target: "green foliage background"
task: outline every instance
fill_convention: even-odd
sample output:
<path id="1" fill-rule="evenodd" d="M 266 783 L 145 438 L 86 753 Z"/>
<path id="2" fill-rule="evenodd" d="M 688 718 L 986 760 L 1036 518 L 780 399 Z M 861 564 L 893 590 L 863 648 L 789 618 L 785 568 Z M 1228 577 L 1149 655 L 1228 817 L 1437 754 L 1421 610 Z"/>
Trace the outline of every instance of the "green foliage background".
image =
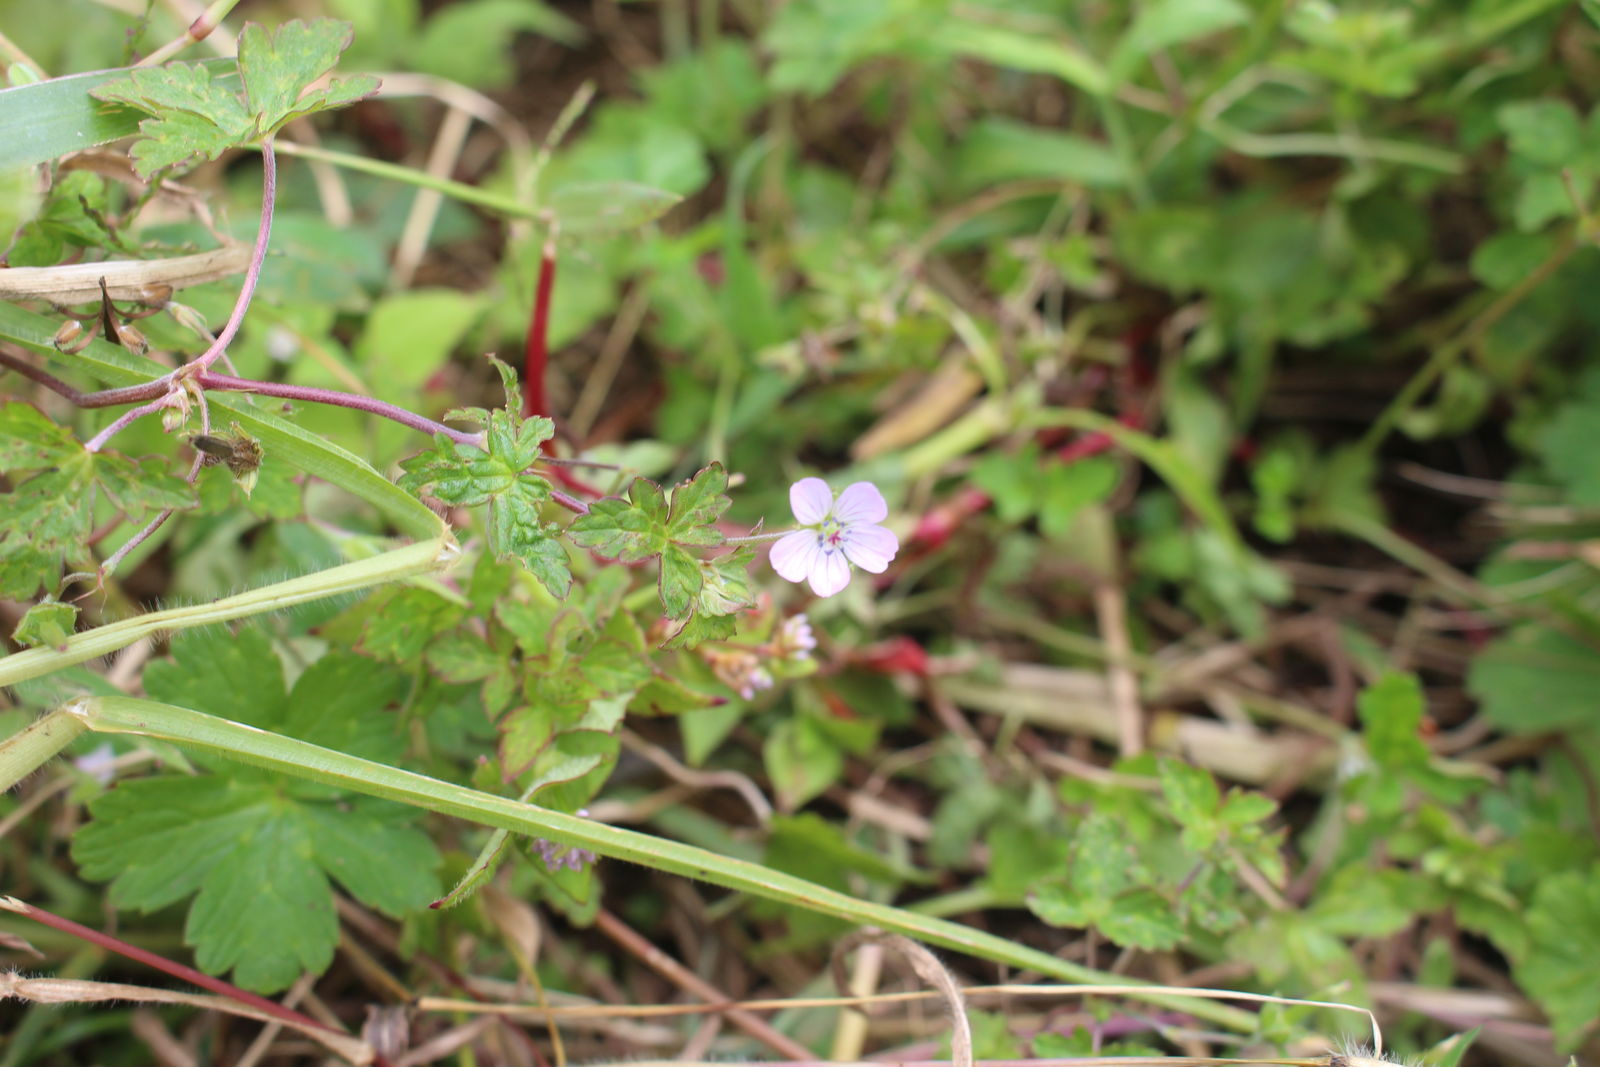
<path id="1" fill-rule="evenodd" d="M 1600 177 L 1600 33 L 1591 6 L 1546 0 L 1363 2 L 823 0 L 548 6 L 528 0 L 332 0 L 239 8 L 258 23 L 326 13 L 354 24 L 341 74 L 413 70 L 484 91 L 540 137 L 586 77 L 600 92 L 538 174 L 534 198 L 565 223 L 553 318 L 552 408 L 600 458 L 677 490 L 636 489 L 659 519 L 646 537 L 593 512 L 576 540 L 624 560 L 641 537 L 667 556 L 637 574 L 555 546 L 543 493 L 514 475 L 549 429 L 494 409 L 491 481 L 516 483 L 455 587 L 428 581 L 172 643 L 142 675 L 147 695 L 567 810 L 643 795 L 637 775 L 612 778 L 623 720 L 693 764 L 751 774 L 779 803 L 759 828 L 702 805 L 656 812 L 650 829 L 872 898 L 983 921 L 1017 939 L 1151 976 L 1220 967 L 1235 988 L 1376 1004 L 1396 1045 L 1417 1051 L 1479 1023 L 1488 1054 L 1523 1063 L 1592 1048 L 1600 1009 L 1600 371 L 1596 184 Z M 484 846 L 471 832 L 227 766 L 141 776 L 104 792 L 84 775 L 69 800 L 90 818 L 68 844 L 37 818 L 0 841 L 7 891 L 94 923 L 101 893 L 170 950 L 263 991 L 329 966 L 337 933 L 332 886 L 402 923 L 407 951 L 447 954 L 455 934 L 489 928 L 481 911 L 419 912 Z M 447 199 L 415 285 L 386 279 L 414 189 L 345 171 L 353 221 L 335 226 L 308 168 L 286 160 L 273 257 L 233 357 L 242 375 L 356 390 L 430 415 L 502 398 L 480 352 L 520 350 L 544 234 Z M 823 641 L 814 663 L 773 665 L 777 686 L 743 697 L 687 637 L 663 653 L 655 582 L 672 618 L 751 591 L 737 566 L 702 568 L 686 549 L 724 509 L 739 523 L 785 524 L 789 483 L 816 472 L 883 487 L 903 549 L 889 580 L 811 604 L 758 567 L 750 587 L 810 616 Z M 20 602 L 79 564 L 91 528 L 185 499 L 171 441 L 148 419 L 94 458 L 73 445 L 110 421 L 107 413 L 9 404 L 0 418 L 0 468 L 9 480 L 0 582 Z M 133 557 L 95 612 L 116 619 L 152 596 L 195 602 L 370 550 L 384 518 L 269 457 L 252 496 L 207 470 L 194 508 Z M 75 170 L 34 201 L 23 181 L 1 201 L 14 266 L 177 251 L 206 239 L 193 221 L 106 227 L 129 203 L 118 183 Z M 59 20 L 32 19 L 23 0 L 0 0 L 0 27 L 53 75 L 118 65 L 177 31 L 80 0 Z M 344 409 L 305 407 L 294 421 L 449 504 L 482 504 L 487 482 L 436 487 L 477 458 Z M 434 101 L 388 98 L 322 122 L 326 145 L 419 165 L 439 120 Z M 1547 1029 L 1518 1046 L 1501 1019 L 1420 1008 L 1393 988 L 1484 987 L 1490 977 L 1536 1007 Z M 556 871 L 514 849 L 497 877 L 585 928 L 610 872 Z M 839 922 L 754 903 L 732 917 L 817 972 Z M 238 164 L 195 171 L 224 229 L 253 233 L 260 169 Z M 489 138 L 457 177 L 511 197 L 533 152 Z M 1109 676 L 1132 677 L 1152 751 L 1119 759 Z M 664 219 L 639 227 L 661 201 L 591 203 L 592 182 L 627 182 L 684 198 Z M 871 775 L 918 832 L 843 814 Z M 5 1063 L 55 1062 L 36 1013 L 18 1022 Z M 1068 1055 L 1064 1034 L 1012 1035 L 999 1024 L 991 1054 Z M 238 288 L 233 280 L 185 291 L 184 301 L 219 323 Z M 1282 1041 L 1342 1024 L 1299 1010 L 1253 1037 Z M 74 624 L 50 603 L 13 640 L 48 645 Z M 608 904 L 647 924 L 667 905 L 611 887 Z M 771 602 L 733 639 L 755 648 L 779 623 Z M 177 324 L 140 320 L 156 347 L 193 347 Z M 461 966 L 515 975 L 493 940 Z M 62 694 L 19 690 L 8 727 Z M 706 496 L 705 513 L 680 532 L 677 503 Z M 247 916 L 225 904 L 274 886 Z"/>

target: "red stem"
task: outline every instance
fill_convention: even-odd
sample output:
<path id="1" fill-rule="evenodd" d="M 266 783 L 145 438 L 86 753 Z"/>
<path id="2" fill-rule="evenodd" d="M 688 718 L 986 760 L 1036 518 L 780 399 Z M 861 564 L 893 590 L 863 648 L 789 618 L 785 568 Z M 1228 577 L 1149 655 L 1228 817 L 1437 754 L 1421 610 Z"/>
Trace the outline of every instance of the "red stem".
<path id="1" fill-rule="evenodd" d="M 556 225 L 552 223 L 542 250 L 532 312 L 525 341 L 523 386 L 524 392 L 523 417 L 549 414 L 545 383 L 548 358 L 548 333 L 550 308 L 556 269 Z M 551 451 L 551 442 L 545 441 L 545 451 Z"/>
<path id="2" fill-rule="evenodd" d="M 11 906 L 20 913 L 36 921 L 122 956 L 144 964 L 180 980 L 250 1006 L 273 1017 L 301 1026 L 308 1026 L 334 1033 L 342 1032 L 319 1021 L 273 1001 L 109 935 L 21 901 L 13 901 Z"/>

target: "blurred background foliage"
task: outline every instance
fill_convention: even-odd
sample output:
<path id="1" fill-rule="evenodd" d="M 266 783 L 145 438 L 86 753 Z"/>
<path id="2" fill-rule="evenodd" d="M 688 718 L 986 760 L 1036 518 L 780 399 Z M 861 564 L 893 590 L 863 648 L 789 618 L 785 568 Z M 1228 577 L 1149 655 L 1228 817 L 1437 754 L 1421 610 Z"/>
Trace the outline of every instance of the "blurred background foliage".
<path id="1" fill-rule="evenodd" d="M 662 4 L 517 0 L 245 0 L 232 22 L 332 14 L 356 26 L 343 68 L 428 75 L 485 94 L 501 108 L 443 153 L 450 175 L 510 195 L 571 102 L 587 103 L 536 178 L 541 204 L 581 181 L 634 181 L 683 196 L 682 204 L 644 232 L 575 227 L 560 237 L 549 398 L 569 437 L 593 455 L 668 480 L 720 459 L 742 478 L 733 515 L 784 523 L 788 483 L 810 473 L 873 478 L 889 497 L 903 552 L 886 580 L 807 607 L 821 642 L 816 675 L 637 729 L 690 764 L 749 773 L 779 804 L 764 826 L 721 799 L 644 807 L 655 830 L 1141 976 L 1374 1004 L 1409 1051 L 1480 1025 L 1479 1049 L 1506 1062 L 1546 1064 L 1594 1042 L 1600 1001 L 1600 266 L 1593 215 L 1600 167 L 1600 10 L 1558 0 L 1109 0 L 666 0 Z M 263 295 L 234 355 L 242 374 L 357 389 L 433 414 L 495 394 L 480 352 L 521 349 L 543 235 L 447 200 L 402 270 L 411 188 L 348 172 L 331 187 L 289 162 Z M 258 492 L 179 526 L 143 596 L 198 598 L 326 557 L 295 486 L 264 469 Z M 52 74 L 116 66 L 179 31 L 184 4 L 71 0 L 0 0 L 0 27 Z M 694 919 L 745 952 L 734 984 L 798 992 L 817 980 L 836 924 L 774 907 L 711 905 Z M 321 125 L 323 144 L 422 168 L 462 98 L 438 80 L 389 78 L 390 92 Z M 104 240 L 91 208 L 118 193 L 82 170 L 61 183 L 11 248 L 12 266 L 61 262 Z M 405 429 L 330 409 L 300 419 L 387 470 L 420 445 Z M 217 166 L 190 176 L 229 230 L 253 232 L 260 184 L 252 167 Z M 506 968 L 480 915 L 408 922 L 408 945 L 450 956 L 452 922 L 482 938 L 457 966 Z M 602 867 L 614 909 L 667 930 L 683 897 Z M 1070 1026 L 986 1023 L 988 1055 L 1066 1055 Z M 13 833 L 3 847 L 66 910 L 92 890 Z M 616 811 L 655 795 L 661 775 L 636 758 L 603 794 Z M 473 730 L 458 716 L 437 727 L 435 757 L 467 759 Z M 545 967 L 553 989 L 585 989 L 576 947 Z M 193 291 L 188 302 L 219 321 L 235 293 L 231 281 Z M 196 239 L 193 222 L 141 228 L 145 250 Z M 318 638 L 362 645 L 360 607 Z M 524 864 L 514 885 L 559 898 Z M 47 1042 L 4 1062 L 48 1062 Z M 158 347 L 177 328 L 149 320 Z M 321 517 L 353 506 L 316 499 Z"/>

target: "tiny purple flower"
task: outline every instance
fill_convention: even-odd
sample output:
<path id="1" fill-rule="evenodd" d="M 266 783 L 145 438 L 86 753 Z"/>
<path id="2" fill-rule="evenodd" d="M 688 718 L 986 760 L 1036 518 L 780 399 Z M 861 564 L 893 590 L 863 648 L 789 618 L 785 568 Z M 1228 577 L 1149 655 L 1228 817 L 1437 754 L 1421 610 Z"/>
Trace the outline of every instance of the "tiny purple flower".
<path id="1" fill-rule="evenodd" d="M 808 581 L 815 595 L 826 598 L 843 590 L 850 580 L 849 563 L 873 573 L 882 573 L 898 552 L 899 542 L 892 532 L 878 524 L 888 515 L 888 507 L 880 491 L 871 482 L 856 482 L 845 488 L 836 498 L 822 478 L 807 477 L 794 484 L 790 489 L 791 508 L 801 528 L 778 539 L 771 551 L 771 563 L 779 575 L 792 582 Z"/>

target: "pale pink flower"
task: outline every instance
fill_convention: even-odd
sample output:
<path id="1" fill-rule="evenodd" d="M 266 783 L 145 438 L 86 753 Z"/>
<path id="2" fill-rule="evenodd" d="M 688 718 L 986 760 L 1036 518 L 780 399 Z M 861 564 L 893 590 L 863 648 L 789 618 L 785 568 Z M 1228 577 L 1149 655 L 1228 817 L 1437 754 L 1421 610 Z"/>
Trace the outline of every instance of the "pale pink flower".
<path id="1" fill-rule="evenodd" d="M 813 630 L 805 613 L 799 613 L 783 621 L 772 645 L 774 653 L 780 658 L 798 661 L 806 660 L 817 646 Z"/>
<path id="2" fill-rule="evenodd" d="M 894 534 L 878 524 L 887 517 L 888 507 L 880 491 L 871 482 L 856 482 L 845 488 L 836 498 L 822 478 L 809 477 L 796 482 L 790 489 L 791 508 L 797 521 L 803 528 L 782 536 L 771 549 L 771 564 L 780 576 L 792 582 L 808 581 L 813 592 L 824 598 L 842 591 L 850 580 L 849 563 L 873 573 L 883 573 L 900 547 Z"/>

